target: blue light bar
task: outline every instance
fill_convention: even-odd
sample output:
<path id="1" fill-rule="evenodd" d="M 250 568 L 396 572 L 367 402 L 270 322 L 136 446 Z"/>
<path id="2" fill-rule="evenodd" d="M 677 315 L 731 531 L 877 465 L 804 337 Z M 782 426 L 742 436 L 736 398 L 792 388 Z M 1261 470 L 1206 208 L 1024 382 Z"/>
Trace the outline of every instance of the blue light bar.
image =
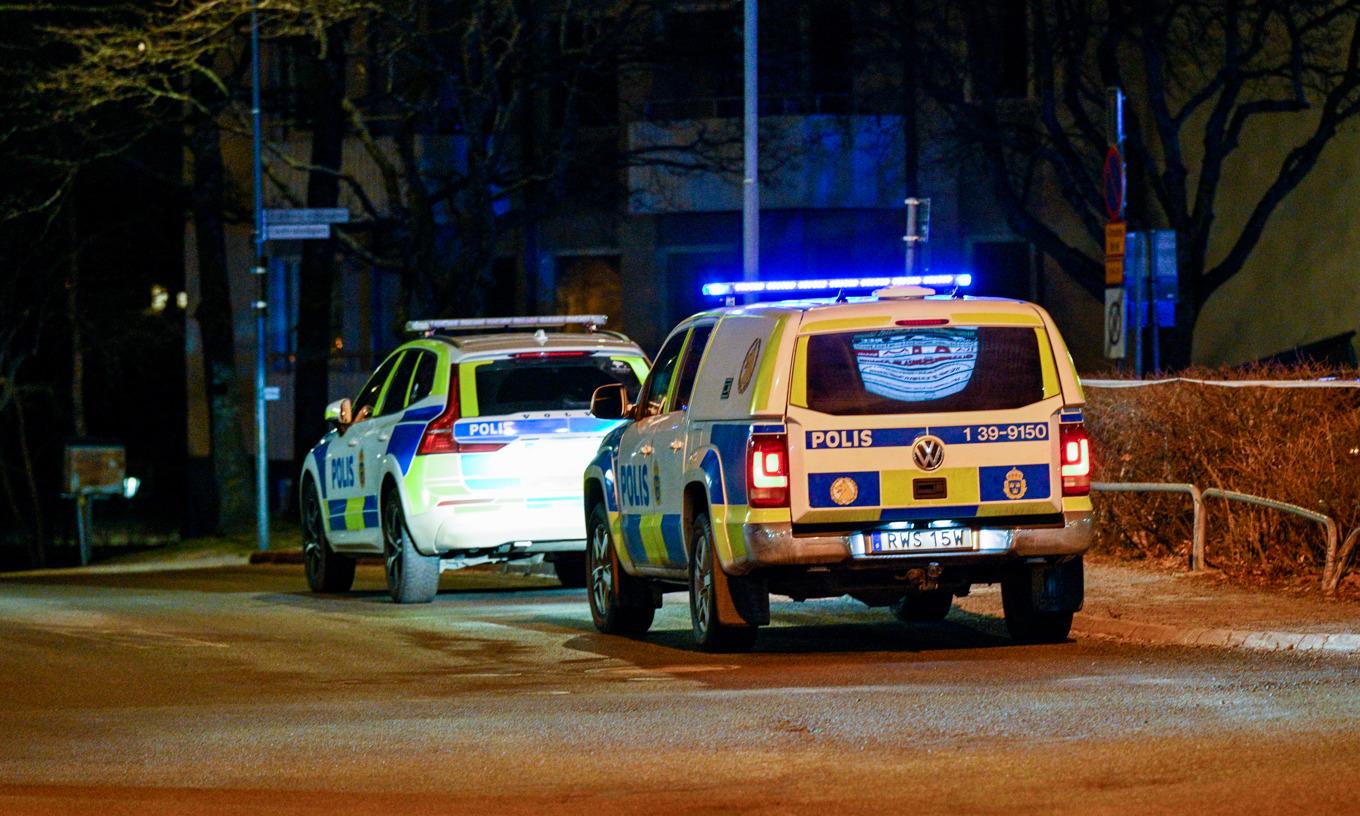
<path id="1" fill-rule="evenodd" d="M 707 283 L 702 286 L 702 294 L 713 297 L 724 297 L 747 294 L 824 292 L 847 290 L 876 289 L 891 286 L 921 286 L 945 288 L 966 288 L 972 285 L 972 275 L 968 273 L 955 274 L 932 274 L 890 277 L 886 276 L 857 278 L 821 278 L 798 280 L 756 281 L 742 281 Z"/>

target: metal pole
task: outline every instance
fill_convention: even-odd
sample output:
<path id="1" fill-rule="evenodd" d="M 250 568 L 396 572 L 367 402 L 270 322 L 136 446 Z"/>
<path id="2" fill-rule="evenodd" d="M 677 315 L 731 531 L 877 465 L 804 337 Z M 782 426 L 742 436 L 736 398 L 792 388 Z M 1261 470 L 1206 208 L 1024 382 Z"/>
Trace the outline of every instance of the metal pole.
<path id="1" fill-rule="evenodd" d="M 744 0 L 744 160 L 743 233 L 743 281 L 758 280 L 759 256 L 759 206 L 758 161 L 758 51 L 757 27 L 758 11 L 757 0 Z"/>
<path id="2" fill-rule="evenodd" d="M 251 14 L 253 169 L 254 207 L 254 234 L 256 293 L 254 308 L 256 320 L 256 360 L 255 383 L 257 539 L 257 548 L 261 551 L 269 550 L 268 501 L 268 458 L 265 391 L 266 381 L 266 355 L 267 267 L 265 259 L 265 233 L 263 219 L 262 173 L 262 154 L 258 9 L 259 0 L 252 0 Z"/>

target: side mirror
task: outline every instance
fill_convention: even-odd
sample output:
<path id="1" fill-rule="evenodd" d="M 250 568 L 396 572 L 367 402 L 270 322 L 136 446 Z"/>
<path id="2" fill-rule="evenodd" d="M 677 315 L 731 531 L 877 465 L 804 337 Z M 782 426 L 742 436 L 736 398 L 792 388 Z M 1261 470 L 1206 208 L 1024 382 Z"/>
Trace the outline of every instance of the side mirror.
<path id="1" fill-rule="evenodd" d="M 333 426 L 349 424 L 351 411 L 350 399 L 344 398 L 330 403 L 326 407 L 324 413 L 324 420 Z"/>
<path id="2" fill-rule="evenodd" d="M 608 384 L 596 389 L 592 397 L 590 412 L 595 418 L 610 420 L 622 419 L 627 417 L 630 407 L 627 400 L 627 394 L 624 384 Z"/>

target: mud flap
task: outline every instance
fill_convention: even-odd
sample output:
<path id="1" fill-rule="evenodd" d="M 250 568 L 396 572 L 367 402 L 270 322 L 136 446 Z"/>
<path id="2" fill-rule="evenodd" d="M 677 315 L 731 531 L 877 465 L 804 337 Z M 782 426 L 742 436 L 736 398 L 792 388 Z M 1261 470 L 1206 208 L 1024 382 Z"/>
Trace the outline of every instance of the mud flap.
<path id="1" fill-rule="evenodd" d="M 768 586 L 764 580 L 750 576 L 730 576 L 722 569 L 720 564 L 714 564 L 714 575 L 718 622 L 725 625 L 740 626 L 758 626 L 768 624 L 770 619 Z"/>
<path id="2" fill-rule="evenodd" d="M 1084 602 L 1084 574 L 1083 559 L 1079 556 L 1056 564 L 1038 565 L 1031 567 L 1031 587 L 1033 608 L 1038 612 L 1061 613 L 1080 611 Z"/>

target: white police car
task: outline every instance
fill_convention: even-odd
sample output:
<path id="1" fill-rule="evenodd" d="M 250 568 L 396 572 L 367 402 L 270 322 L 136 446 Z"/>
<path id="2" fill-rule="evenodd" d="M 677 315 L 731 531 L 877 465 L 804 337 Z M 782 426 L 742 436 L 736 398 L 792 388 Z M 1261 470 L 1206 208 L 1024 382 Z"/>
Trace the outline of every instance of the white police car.
<path id="1" fill-rule="evenodd" d="M 598 330 L 604 315 L 416 321 L 407 324 L 408 331 L 420 334 L 385 358 L 355 399 L 332 402 L 325 415 L 334 428 L 313 448 L 303 464 L 300 486 L 306 576 L 312 591 L 345 592 L 353 584 L 355 556 L 383 554 L 390 593 L 397 602 L 428 602 L 436 593 L 441 569 L 542 554 L 553 561 L 559 578 L 567 586 L 584 586 L 584 527 L 580 516 L 581 474 L 603 436 L 619 422 L 593 418 L 588 411 L 591 394 L 602 385 L 613 384 L 634 395 L 648 368 L 645 354 L 624 335 Z M 581 324 L 587 332 L 546 331 Z"/>
<path id="2" fill-rule="evenodd" d="M 899 287 L 858 302 L 802 301 L 717 309 L 687 318 L 667 338 L 635 405 L 622 387 L 606 386 L 596 393 L 591 412 L 600 418 L 629 420 L 606 436 L 584 477 L 592 617 L 602 632 L 645 633 L 666 585 L 688 586 L 694 635 L 705 648 L 745 648 L 753 644 L 757 627 L 768 622 L 771 591 L 800 599 L 848 594 L 872 606 L 891 606 L 903 621 L 939 620 L 973 583 L 1001 583 L 1006 624 L 1017 641 L 1048 642 L 1064 640 L 1083 597 L 1082 559 L 1090 536 L 1089 447 L 1083 424 L 1084 395 L 1062 339 L 1049 314 L 1034 304 L 1012 300 L 941 297 L 921 287 Z"/>

